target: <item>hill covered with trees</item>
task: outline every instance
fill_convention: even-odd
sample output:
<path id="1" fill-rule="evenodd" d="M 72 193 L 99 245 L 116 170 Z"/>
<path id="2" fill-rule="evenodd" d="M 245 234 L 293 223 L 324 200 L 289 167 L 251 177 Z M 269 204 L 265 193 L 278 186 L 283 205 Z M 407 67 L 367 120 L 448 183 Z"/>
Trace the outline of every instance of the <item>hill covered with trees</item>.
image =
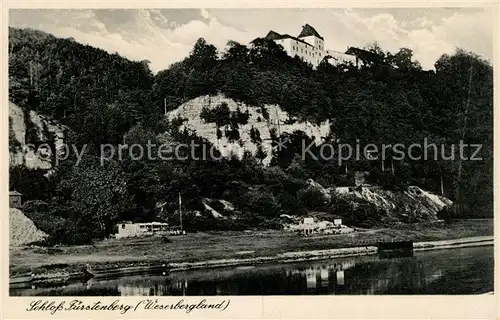
<path id="1" fill-rule="evenodd" d="M 490 64 L 472 53 L 458 50 L 452 55 L 444 55 L 436 61 L 435 71 L 422 70 L 418 62 L 413 60 L 411 50 L 404 48 L 395 53 L 385 52 L 375 44 L 368 48 L 375 58 L 358 69 L 351 65 L 334 66 L 324 61 L 315 69 L 299 59 L 290 57 L 273 41 L 258 39 L 248 46 L 230 41 L 225 51 L 220 54 L 215 47 L 199 38 L 188 57 L 155 75 L 150 71 L 147 61 L 136 62 L 68 39 L 60 39 L 39 31 L 9 28 L 9 99 L 27 111 L 34 110 L 69 127 L 66 143 L 86 148 L 84 160 L 77 165 L 74 154 L 49 174 L 19 166 L 10 168 L 10 187 L 23 193 L 28 202 L 24 210 L 42 230 L 50 234 L 53 242 L 80 243 L 110 235 L 114 223 L 121 220 L 149 221 L 161 218 L 175 223 L 178 218 L 177 208 L 178 194 L 182 193 L 185 210 L 193 216 L 185 222 L 188 229 L 233 229 L 253 227 L 275 227 L 280 214 L 300 214 L 310 210 L 319 210 L 341 216 L 360 217 L 351 223 L 364 225 L 370 214 L 370 207 L 355 208 L 339 201 L 324 204 L 311 201 L 315 195 L 308 196 L 306 180 L 311 178 L 325 186 L 352 185 L 355 171 L 368 171 L 368 181 L 398 192 L 412 184 L 452 199 L 456 205 L 447 213 L 457 217 L 493 217 L 493 70 Z M 154 142 L 176 144 L 194 141 L 209 143 L 192 132 L 177 130 L 182 120 L 168 122 L 163 114 L 196 97 L 219 93 L 257 109 L 267 104 L 276 104 L 296 119 L 319 123 L 328 119 L 331 124 L 330 143 L 404 145 L 427 142 L 445 146 L 445 155 L 455 154 L 454 159 L 429 160 L 390 157 L 386 160 L 350 159 L 339 165 L 336 161 L 299 158 L 302 141 L 312 140 L 301 132 L 287 134 L 287 147 L 276 150 L 270 167 L 263 166 L 257 157 L 247 154 L 241 159 L 207 160 L 132 160 L 128 154 L 122 161 L 111 160 L 100 166 L 100 145 L 107 144 Z M 239 213 L 239 219 L 221 222 L 195 213 L 203 210 L 203 198 L 224 199 L 233 202 Z M 469 144 L 481 144 L 480 161 L 460 160 L 459 141 Z M 203 117 L 210 119 L 213 115 L 207 109 Z M 275 134 L 272 138 L 275 145 L 280 137 Z M 417 150 L 414 158 L 424 153 Z"/>

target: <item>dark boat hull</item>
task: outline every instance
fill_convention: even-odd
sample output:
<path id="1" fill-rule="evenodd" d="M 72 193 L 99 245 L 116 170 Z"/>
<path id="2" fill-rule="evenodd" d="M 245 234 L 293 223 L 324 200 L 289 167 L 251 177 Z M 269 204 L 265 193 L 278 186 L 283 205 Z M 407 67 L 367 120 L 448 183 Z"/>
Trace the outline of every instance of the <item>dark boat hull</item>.
<path id="1" fill-rule="evenodd" d="M 119 277 L 136 275 L 147 274 L 152 274 L 167 275 L 169 272 L 168 267 L 164 265 L 158 266 L 145 266 L 129 267 L 117 268 L 101 270 L 86 269 L 85 272 L 88 278 L 115 278 Z"/>

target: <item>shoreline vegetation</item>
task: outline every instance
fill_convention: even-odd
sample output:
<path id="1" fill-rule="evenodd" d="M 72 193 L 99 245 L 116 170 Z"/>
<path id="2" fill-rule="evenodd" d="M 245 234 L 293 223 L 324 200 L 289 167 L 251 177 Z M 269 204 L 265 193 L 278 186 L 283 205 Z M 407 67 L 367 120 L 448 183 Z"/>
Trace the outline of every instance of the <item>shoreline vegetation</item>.
<path id="1" fill-rule="evenodd" d="M 146 273 L 150 270 L 158 271 L 163 265 L 166 272 L 172 272 L 197 269 L 240 266 L 270 263 L 283 263 L 336 258 L 340 257 L 377 254 L 377 247 L 373 245 L 378 241 L 403 240 L 412 240 L 414 251 L 446 249 L 476 246 L 494 245 L 492 218 L 481 220 L 459 220 L 443 226 L 421 225 L 408 225 L 390 229 L 358 229 L 355 234 L 302 237 L 297 235 L 274 231 L 231 232 L 217 233 L 198 233 L 169 238 L 170 243 L 165 243 L 161 237 L 138 238 L 118 240 L 114 239 L 87 246 L 42 248 L 38 247 L 11 248 L 10 257 L 10 283 L 42 283 L 46 285 L 64 283 L 70 280 L 84 278 L 86 265 L 104 276 L 115 274 Z M 297 249 L 292 253 L 289 248 Z"/>

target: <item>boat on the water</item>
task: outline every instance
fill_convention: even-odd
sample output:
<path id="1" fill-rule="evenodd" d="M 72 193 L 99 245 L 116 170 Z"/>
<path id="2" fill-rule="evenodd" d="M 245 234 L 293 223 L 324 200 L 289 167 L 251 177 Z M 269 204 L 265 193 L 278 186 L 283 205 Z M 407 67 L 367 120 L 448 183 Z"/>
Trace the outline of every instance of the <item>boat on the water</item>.
<path id="1" fill-rule="evenodd" d="M 9 283 L 10 285 L 15 284 L 31 282 L 33 278 L 32 274 L 18 277 L 9 278 Z"/>
<path id="2" fill-rule="evenodd" d="M 169 275 L 169 268 L 166 264 L 149 266 L 150 265 L 143 266 L 123 267 L 102 269 L 100 270 L 93 269 L 88 263 L 84 270 L 84 274 L 89 278 L 111 278 L 127 276 L 145 274 L 152 274 Z"/>
<path id="3" fill-rule="evenodd" d="M 48 283 L 73 280 L 77 279 L 106 278 L 116 278 L 126 276 L 146 274 L 164 275 L 165 276 L 169 274 L 169 266 L 165 264 L 149 266 L 151 265 L 124 267 L 101 269 L 94 269 L 88 264 L 86 264 L 82 271 L 63 277 L 47 277 L 43 276 L 39 277 L 33 274 L 25 274 L 21 276 L 13 277 L 9 277 L 9 285 L 16 285 L 34 283 Z"/>

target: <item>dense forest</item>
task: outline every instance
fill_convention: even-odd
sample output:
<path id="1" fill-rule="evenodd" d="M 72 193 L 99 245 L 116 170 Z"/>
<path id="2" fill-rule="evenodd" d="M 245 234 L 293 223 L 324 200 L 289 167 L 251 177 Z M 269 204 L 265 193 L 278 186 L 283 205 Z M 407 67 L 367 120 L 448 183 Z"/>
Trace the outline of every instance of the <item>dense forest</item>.
<path id="1" fill-rule="evenodd" d="M 358 68 L 352 65 L 332 65 L 325 60 L 315 69 L 298 58 L 291 58 L 273 41 L 259 38 L 247 46 L 229 40 L 226 50 L 220 53 L 203 39 L 197 41 L 188 57 L 155 75 L 150 71 L 147 60 L 138 62 L 66 39 L 60 39 L 39 31 L 9 28 L 9 99 L 26 111 L 34 110 L 69 127 L 66 144 L 87 145 L 85 158 L 77 167 L 72 157 L 55 168 L 50 175 L 20 166 L 10 168 L 9 187 L 23 193 L 25 202 L 24 212 L 43 230 L 50 234 L 52 243 L 81 243 L 104 237 L 112 233 L 113 224 L 121 220 L 144 221 L 164 219 L 174 223 L 179 219 L 177 209 L 178 193 L 182 194 L 187 217 L 186 229 L 241 229 L 250 227 L 267 228 L 277 227 L 279 214 L 301 214 L 312 209 L 350 218 L 352 224 L 365 225 L 370 221 L 370 205 L 353 208 L 339 200 L 325 205 L 305 184 L 309 177 L 328 187 L 352 183 L 354 171 L 368 171 L 370 182 L 396 191 L 414 185 L 451 199 L 456 203 L 446 214 L 458 217 L 493 217 L 493 70 L 491 65 L 476 55 L 459 49 L 452 55 L 442 55 L 435 64 L 435 70 L 425 71 L 412 57 L 412 51 L 404 47 L 395 53 L 385 52 L 375 43 L 366 47 L 373 55 Z M 99 148 L 100 144 L 141 143 L 148 141 L 177 144 L 195 140 L 209 144 L 192 132 L 177 130 L 179 123 L 167 123 L 163 113 L 193 98 L 219 93 L 259 109 L 266 104 L 277 104 L 296 119 L 318 123 L 328 119 L 331 124 L 331 143 L 393 144 L 433 143 L 446 146 L 446 155 L 455 152 L 454 160 L 419 160 L 390 158 L 383 161 L 349 159 L 340 165 L 335 161 L 301 159 L 298 154 L 303 139 L 313 141 L 301 132 L 287 134 L 287 148 L 275 151 L 271 166 L 263 166 L 258 156 L 247 154 L 241 159 L 164 161 L 124 159 L 120 161 L 110 160 L 100 167 Z M 238 218 L 222 221 L 195 214 L 196 210 L 203 211 L 202 198 L 225 199 L 231 201 L 239 212 Z M 453 151 L 449 146 L 460 142 L 484 145 L 476 157 L 483 157 L 481 161 L 460 160 L 458 147 Z M 203 118 L 211 122 L 224 121 L 236 125 L 246 120 L 243 111 L 236 118 L 218 116 L 228 112 L 222 105 L 219 110 L 204 110 Z"/>

